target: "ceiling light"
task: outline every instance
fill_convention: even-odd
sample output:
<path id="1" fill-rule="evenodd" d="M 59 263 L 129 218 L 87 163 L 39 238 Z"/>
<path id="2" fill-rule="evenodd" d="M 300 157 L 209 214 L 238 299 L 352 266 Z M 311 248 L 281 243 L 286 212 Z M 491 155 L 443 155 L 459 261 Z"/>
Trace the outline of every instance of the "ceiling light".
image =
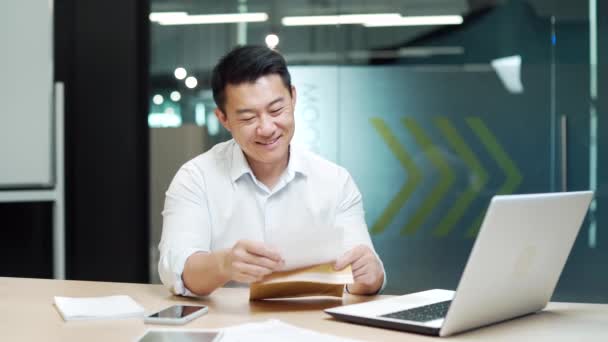
<path id="1" fill-rule="evenodd" d="M 196 78 L 192 76 L 188 77 L 187 77 L 185 81 L 186 86 L 191 89 L 195 88 L 197 86 L 198 82 Z"/>
<path id="2" fill-rule="evenodd" d="M 153 12 L 149 14 L 149 20 L 155 22 L 157 22 L 163 20 L 167 20 L 172 18 L 187 17 L 189 13 L 185 12 Z"/>
<path id="3" fill-rule="evenodd" d="M 161 105 L 164 101 L 163 95 L 157 94 L 155 95 L 154 95 L 152 100 L 154 104 L 159 105 Z"/>
<path id="4" fill-rule="evenodd" d="M 184 79 L 187 75 L 187 73 L 186 69 L 182 67 L 177 67 L 174 72 L 174 76 L 179 80 L 180 80 Z"/>
<path id="5" fill-rule="evenodd" d="M 278 45 L 279 41 L 279 37 L 275 34 L 270 34 L 266 36 L 265 41 L 265 42 L 268 47 L 268 48 L 273 49 Z"/>
<path id="6" fill-rule="evenodd" d="M 181 97 L 181 94 L 177 91 L 173 91 L 170 93 L 170 97 L 172 101 L 176 102 L 180 101 Z"/>
<path id="7" fill-rule="evenodd" d="M 221 14 L 199 15 L 186 15 L 188 16 L 178 15 L 170 16 L 162 18 L 157 21 L 160 25 L 181 25 L 204 24 L 217 24 L 230 23 L 253 22 L 263 22 L 268 20 L 268 15 L 265 13 L 235 13 L 233 14 Z"/>
<path id="8" fill-rule="evenodd" d="M 385 20 L 370 20 L 363 23 L 364 26 L 369 27 L 377 27 L 400 26 L 421 26 L 444 25 L 458 25 L 463 23 L 463 17 L 459 15 L 444 15 L 442 16 L 417 16 L 401 17 L 397 19 Z"/>
<path id="9" fill-rule="evenodd" d="M 174 113 L 167 113 L 161 112 L 163 113 L 150 113 L 148 116 L 148 124 L 150 128 L 169 127 L 177 127 L 181 126 L 182 122 L 181 116 Z"/>
<path id="10" fill-rule="evenodd" d="M 397 13 L 383 13 L 381 14 L 355 14 L 343 15 L 321 16 L 300 16 L 286 17 L 282 18 L 282 24 L 285 26 L 300 26 L 323 25 L 355 24 L 362 24 L 366 22 L 375 21 L 397 20 L 401 18 L 401 15 Z"/>

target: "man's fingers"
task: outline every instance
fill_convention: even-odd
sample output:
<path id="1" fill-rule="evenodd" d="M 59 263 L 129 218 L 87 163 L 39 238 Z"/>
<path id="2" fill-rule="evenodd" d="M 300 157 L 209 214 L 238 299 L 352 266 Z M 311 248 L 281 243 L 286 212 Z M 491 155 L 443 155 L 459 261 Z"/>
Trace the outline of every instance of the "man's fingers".
<path id="1" fill-rule="evenodd" d="M 256 282 L 260 280 L 260 278 L 258 277 L 254 277 L 246 274 L 240 273 L 236 275 L 235 276 L 233 280 L 242 283 L 248 283 L 248 284 Z"/>
<path id="2" fill-rule="evenodd" d="M 344 254 L 344 255 L 337 260 L 334 266 L 335 271 L 336 270 L 341 270 L 343 269 L 357 260 L 363 255 L 364 251 L 364 249 L 360 247 L 362 246 L 357 246 Z"/>
<path id="3" fill-rule="evenodd" d="M 282 266 L 283 261 L 279 254 L 271 248 L 260 242 L 244 240 L 240 240 L 235 245 L 230 252 L 230 256 L 227 261 L 230 268 L 231 279 L 239 282 L 252 283 L 260 280 L 265 276 L 276 270 Z"/>
<path id="4" fill-rule="evenodd" d="M 263 243 L 255 241 L 246 241 L 244 244 L 246 249 L 249 253 L 254 254 L 261 257 L 264 257 L 277 262 L 282 262 L 282 258 L 278 252 L 273 248 Z"/>
<path id="5" fill-rule="evenodd" d="M 282 266 L 282 262 L 278 262 L 274 260 L 265 257 L 261 257 L 253 254 L 248 254 L 244 256 L 243 257 L 243 261 L 249 264 L 255 265 L 266 268 L 272 270 L 276 270 L 280 267 Z"/>
<path id="6" fill-rule="evenodd" d="M 357 269 L 358 270 L 353 270 L 353 277 L 356 283 L 357 281 L 358 283 L 358 279 L 370 272 L 371 266 L 369 265 L 363 265 L 363 266 Z"/>
<path id="7" fill-rule="evenodd" d="M 369 255 L 365 255 L 356 260 L 351 264 L 351 269 L 352 267 L 353 274 L 358 270 L 364 267 L 374 261 Z"/>
<path id="8" fill-rule="evenodd" d="M 349 251 L 343 255 L 335 261 L 334 268 L 337 271 L 344 269 L 345 267 L 351 263 L 352 253 L 352 251 Z"/>
<path id="9" fill-rule="evenodd" d="M 365 286 L 371 286 L 375 284 L 377 280 L 377 276 L 374 271 L 374 266 L 369 264 L 361 268 L 356 272 L 352 273 L 356 284 L 361 284 Z"/>
<path id="10" fill-rule="evenodd" d="M 256 279 L 272 273 L 270 269 L 259 266 L 238 261 L 233 263 L 234 269 L 239 273 L 254 277 Z"/>

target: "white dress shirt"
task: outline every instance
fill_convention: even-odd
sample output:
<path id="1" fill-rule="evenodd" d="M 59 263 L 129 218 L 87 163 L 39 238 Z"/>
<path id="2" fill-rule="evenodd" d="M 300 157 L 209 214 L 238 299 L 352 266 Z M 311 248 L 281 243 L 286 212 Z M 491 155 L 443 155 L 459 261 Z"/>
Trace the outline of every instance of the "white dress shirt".
<path id="1" fill-rule="evenodd" d="M 265 241 L 277 230 L 291 230 L 296 238 L 299 230 L 324 229 L 339 227 L 344 230 L 345 245 L 342 249 L 347 250 L 359 244 L 366 244 L 374 250 L 365 221 L 361 195 L 349 173 L 343 168 L 310 152 L 291 145 L 288 166 L 272 190 L 256 179 L 240 147 L 233 139 L 216 145 L 210 150 L 189 161 L 180 168 L 166 192 L 162 236 L 159 246 L 160 254 L 158 269 L 161 280 L 173 293 L 180 295 L 192 295 L 182 282 L 182 274 L 187 257 L 196 252 L 208 252 L 232 247 L 239 239 Z"/>

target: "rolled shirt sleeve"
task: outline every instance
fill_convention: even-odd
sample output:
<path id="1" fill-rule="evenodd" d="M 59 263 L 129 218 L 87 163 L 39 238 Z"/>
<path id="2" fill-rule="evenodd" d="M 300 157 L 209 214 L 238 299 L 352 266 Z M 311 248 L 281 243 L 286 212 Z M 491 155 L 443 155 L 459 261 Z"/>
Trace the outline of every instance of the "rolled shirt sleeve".
<path id="1" fill-rule="evenodd" d="M 209 252 L 211 241 L 211 229 L 204 177 L 192 163 L 186 163 L 177 173 L 172 181 L 166 194 L 164 209 L 162 213 L 163 217 L 163 224 L 161 240 L 159 246 L 160 255 L 158 267 L 159 276 L 163 284 L 175 295 L 193 295 L 183 284 L 182 275 L 187 258 L 197 252 Z"/>

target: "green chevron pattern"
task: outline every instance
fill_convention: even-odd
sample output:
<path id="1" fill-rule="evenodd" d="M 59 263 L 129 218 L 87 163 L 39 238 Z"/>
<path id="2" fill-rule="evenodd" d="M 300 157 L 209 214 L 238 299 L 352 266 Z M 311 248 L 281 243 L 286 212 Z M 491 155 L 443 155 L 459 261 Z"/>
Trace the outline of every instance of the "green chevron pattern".
<path id="1" fill-rule="evenodd" d="M 383 211 L 380 217 L 371 228 L 372 234 L 378 234 L 383 232 L 388 226 L 395 216 L 402 208 L 415 189 L 417 184 L 422 180 L 422 174 L 408 153 L 402 146 L 393 134 L 387 124 L 381 118 L 372 118 L 371 122 L 373 126 L 386 143 L 390 150 L 407 172 L 407 181 L 390 202 L 389 206 Z"/>
<path id="2" fill-rule="evenodd" d="M 445 161 L 439 149 L 436 148 L 418 124 L 411 118 L 402 118 L 403 125 L 409 130 L 424 154 L 438 170 L 440 174 L 439 180 L 427 197 L 425 197 L 420 206 L 401 230 L 401 234 L 408 235 L 415 234 L 430 214 L 447 192 L 455 180 L 455 176 L 451 171 L 448 164 Z"/>
<path id="3" fill-rule="evenodd" d="M 481 120 L 476 117 L 470 117 L 465 119 L 466 122 L 479 139 L 490 155 L 494 158 L 498 165 L 504 173 L 506 177 L 504 182 L 497 191 L 498 194 L 509 194 L 514 192 L 522 182 L 523 178 L 518 168 L 499 143 L 495 137 Z M 467 231 L 467 237 L 472 237 L 476 236 L 481 224 L 483 216 L 486 212 L 482 212 Z"/>
<path id="4" fill-rule="evenodd" d="M 481 189 L 486 185 L 488 178 L 487 173 L 463 139 L 449 121 L 445 118 L 437 118 L 436 124 L 454 150 L 465 163 L 474 175 L 473 180 L 470 187 L 458 197 L 454 204 L 440 222 L 434 231 L 435 235 L 441 237 L 445 236 L 450 233 L 454 226 L 462 217 Z"/>
<path id="5" fill-rule="evenodd" d="M 468 175 L 472 178 L 467 189 L 457 197 L 452 206 L 444 213 L 434 213 L 442 218 L 432 232 L 436 237 L 444 237 L 451 233 L 483 189 L 487 186 L 489 175 L 476 155 L 448 118 L 440 117 L 433 120 L 435 125 L 450 147 L 466 165 L 470 171 Z M 404 128 L 413 138 L 423 154 L 438 171 L 439 175 L 437 182 L 426 196 L 422 198 L 407 222 L 400 229 L 401 235 L 412 235 L 417 233 L 429 219 L 456 181 L 456 175 L 446 160 L 445 156 L 424 130 L 413 118 L 405 117 L 401 121 Z M 392 199 L 371 228 L 371 233 L 375 235 L 383 233 L 406 204 L 418 186 L 423 180 L 423 174 L 408 152 L 395 136 L 386 122 L 380 118 L 371 118 L 370 122 L 389 149 L 403 167 L 406 174 L 406 181 Z M 496 193 L 506 194 L 515 192 L 524 179 L 517 166 L 482 120 L 477 117 L 467 117 L 464 121 L 487 152 L 505 175 L 505 179 Z M 472 220 L 471 225 L 465 232 L 465 236 L 469 238 L 475 237 L 485 214 L 484 210 Z"/>

